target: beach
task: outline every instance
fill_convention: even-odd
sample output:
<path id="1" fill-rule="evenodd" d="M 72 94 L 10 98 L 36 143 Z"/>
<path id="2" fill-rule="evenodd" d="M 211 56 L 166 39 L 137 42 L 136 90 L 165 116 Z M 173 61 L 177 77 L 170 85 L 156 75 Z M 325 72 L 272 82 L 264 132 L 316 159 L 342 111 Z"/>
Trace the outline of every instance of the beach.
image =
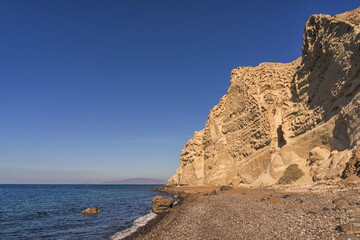
<path id="1" fill-rule="evenodd" d="M 344 185 L 318 184 L 318 185 L 299 188 L 293 187 L 272 189 L 238 188 L 226 191 L 220 191 L 218 187 L 176 187 L 163 189 L 183 198 L 180 204 L 175 205 L 170 213 L 161 215 L 146 226 L 140 229 L 134 234 L 124 239 L 140 239 L 144 240 L 151 239 L 359 239 L 360 235 L 358 231 L 360 227 L 360 199 L 359 188 L 354 185 Z M 217 194 L 209 195 L 215 189 Z"/>

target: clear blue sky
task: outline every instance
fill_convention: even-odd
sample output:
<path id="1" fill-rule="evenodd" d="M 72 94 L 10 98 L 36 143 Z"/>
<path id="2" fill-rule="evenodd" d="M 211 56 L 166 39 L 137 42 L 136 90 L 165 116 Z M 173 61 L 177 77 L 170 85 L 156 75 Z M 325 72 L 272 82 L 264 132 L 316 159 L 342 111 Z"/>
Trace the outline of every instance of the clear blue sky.
<path id="1" fill-rule="evenodd" d="M 305 22 L 314 13 L 327 13 L 332 15 L 356 8 L 360 5 L 358 1 L 296 1 L 164 0 L 72 1 L 0 0 L 0 183 L 77 183 L 98 182 L 133 177 L 169 178 L 178 168 L 181 149 L 194 132 L 204 127 L 209 111 L 228 90 L 231 70 L 239 66 L 255 66 L 264 61 L 289 62 L 301 56 L 302 36 Z"/>

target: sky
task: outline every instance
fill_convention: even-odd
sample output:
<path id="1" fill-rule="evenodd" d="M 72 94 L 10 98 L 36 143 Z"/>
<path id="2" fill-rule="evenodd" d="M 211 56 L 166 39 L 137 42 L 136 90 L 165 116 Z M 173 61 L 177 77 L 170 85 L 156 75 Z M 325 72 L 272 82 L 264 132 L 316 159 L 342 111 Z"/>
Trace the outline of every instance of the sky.
<path id="1" fill-rule="evenodd" d="M 299 1 L 172 0 L 97 0 L 61 0 L 0 0 L 0 183 L 91 183 L 135 177 L 143 177 L 167 179 L 177 171 L 182 148 L 192 136 L 194 131 L 204 128 L 209 112 L 228 90 L 231 70 L 240 66 L 256 66 L 262 62 L 289 62 L 301 56 L 302 36 L 305 23 L 312 14 L 320 13 L 333 15 L 359 7 L 359 1 L 304 0 Z"/>

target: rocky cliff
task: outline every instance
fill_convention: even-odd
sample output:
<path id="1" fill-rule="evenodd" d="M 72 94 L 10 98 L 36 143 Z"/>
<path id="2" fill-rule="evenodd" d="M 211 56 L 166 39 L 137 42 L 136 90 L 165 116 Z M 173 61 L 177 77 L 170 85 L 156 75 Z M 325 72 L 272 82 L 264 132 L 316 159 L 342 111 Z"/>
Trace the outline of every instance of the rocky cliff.
<path id="1" fill-rule="evenodd" d="M 180 166 L 174 176 L 169 179 L 168 184 L 189 185 L 232 185 L 236 186 L 240 184 L 269 185 L 276 183 L 290 164 L 297 164 L 305 174 L 297 183 L 299 184 L 332 179 L 336 180 L 341 177 L 348 161 L 352 158 L 352 154 L 360 143 L 360 8 L 332 17 L 328 15 L 314 15 L 310 17 L 305 26 L 303 38 L 302 57 L 290 63 L 263 63 L 256 67 L 240 67 L 232 70 L 230 85 L 227 93 L 210 112 L 204 129 L 194 133 L 194 137 L 188 141 L 181 153 Z"/>

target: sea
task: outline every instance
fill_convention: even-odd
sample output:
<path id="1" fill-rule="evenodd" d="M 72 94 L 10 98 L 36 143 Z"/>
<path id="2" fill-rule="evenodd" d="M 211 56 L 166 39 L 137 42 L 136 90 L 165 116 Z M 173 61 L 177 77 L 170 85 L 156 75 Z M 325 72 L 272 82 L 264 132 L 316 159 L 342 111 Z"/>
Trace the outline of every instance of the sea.
<path id="1" fill-rule="evenodd" d="M 118 240 L 135 232 L 137 228 L 144 225 L 150 220 L 154 218 L 157 214 L 151 213 L 151 202 L 153 197 L 159 193 L 152 191 L 160 185 L 26 185 L 14 185 L 0 184 L 0 239 L 79 239 L 83 240 L 90 239 L 105 239 Z M 93 215 L 82 215 L 81 211 L 89 207 L 96 207 L 102 210 L 101 213 Z"/>

